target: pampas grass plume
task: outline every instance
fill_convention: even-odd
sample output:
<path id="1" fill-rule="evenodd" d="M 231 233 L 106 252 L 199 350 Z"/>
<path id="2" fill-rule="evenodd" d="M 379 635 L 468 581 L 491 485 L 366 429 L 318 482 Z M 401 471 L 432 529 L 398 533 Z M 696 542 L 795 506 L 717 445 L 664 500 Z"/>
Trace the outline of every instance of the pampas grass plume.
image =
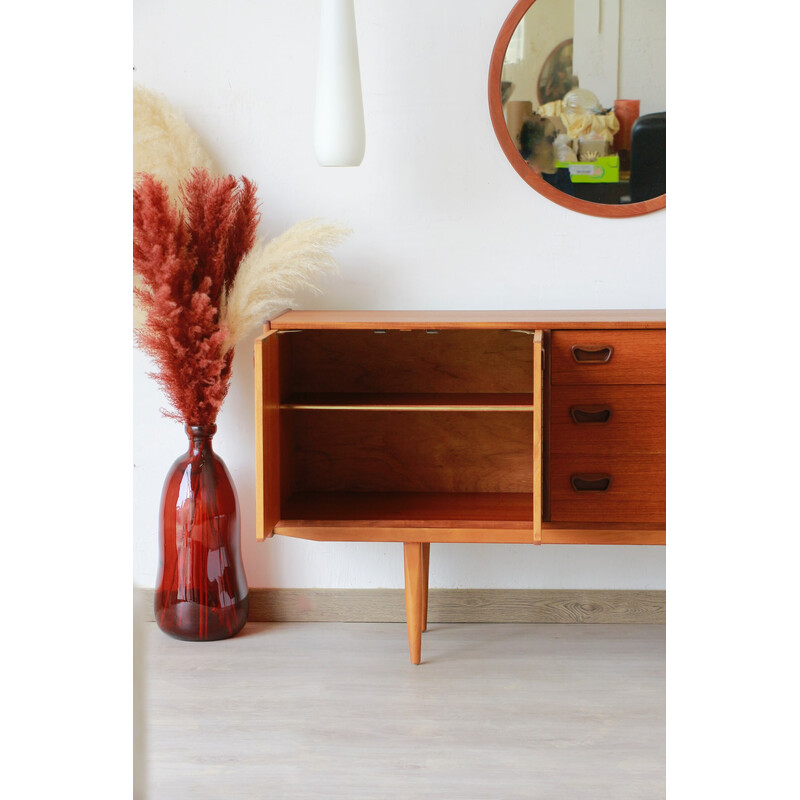
<path id="1" fill-rule="evenodd" d="M 228 332 L 223 348 L 223 353 L 233 348 L 255 327 L 261 324 L 274 313 L 294 305 L 296 293 L 303 289 L 320 292 L 315 280 L 319 275 L 337 273 L 337 263 L 328 250 L 343 241 L 352 232 L 349 228 L 336 224 L 313 219 L 299 222 L 282 234 L 266 243 L 259 241 L 242 262 L 232 287 L 222 306 L 221 322 Z"/>
<path id="2" fill-rule="evenodd" d="M 140 86 L 133 86 L 133 174 L 145 172 L 154 175 L 167 187 L 170 197 L 174 201 L 179 199 L 179 184 L 185 180 L 194 168 L 202 168 L 212 175 L 220 175 L 211 158 L 203 148 L 198 137 L 181 116 L 170 104 L 164 96 Z"/>
<path id="3" fill-rule="evenodd" d="M 172 202 L 180 202 L 179 184 L 186 180 L 194 168 L 202 168 L 212 175 L 220 175 L 211 158 L 201 145 L 199 138 L 164 96 L 138 85 L 133 86 L 133 176 L 143 173 L 154 175 L 166 187 Z M 139 329 L 145 324 L 146 313 L 134 294 L 133 313 L 134 328 Z M 141 277 L 134 275 L 134 289 L 141 289 Z"/>
<path id="4" fill-rule="evenodd" d="M 301 222 L 267 243 L 259 238 L 241 263 L 232 286 L 221 298 L 219 325 L 226 333 L 220 356 L 225 356 L 253 329 L 275 313 L 295 304 L 295 296 L 300 290 L 320 291 L 315 280 L 322 275 L 337 273 L 337 264 L 329 250 L 351 234 L 350 228 L 313 219 Z M 221 175 L 197 136 L 164 96 L 140 86 L 133 86 L 133 175 L 145 173 L 153 176 L 166 187 L 169 198 L 178 210 L 186 205 L 180 187 L 198 167 L 212 176 Z M 134 328 L 140 329 L 146 324 L 146 315 L 137 296 L 142 290 L 141 276 L 134 275 Z"/>

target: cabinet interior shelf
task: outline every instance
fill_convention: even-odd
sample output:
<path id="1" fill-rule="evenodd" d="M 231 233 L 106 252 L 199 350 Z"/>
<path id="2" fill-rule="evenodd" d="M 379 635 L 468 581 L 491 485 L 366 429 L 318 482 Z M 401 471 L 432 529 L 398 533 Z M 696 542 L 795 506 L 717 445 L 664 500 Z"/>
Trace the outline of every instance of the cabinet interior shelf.
<path id="1" fill-rule="evenodd" d="M 435 411 L 533 411 L 533 393 L 362 393 L 314 392 L 312 393 L 296 393 L 280 404 L 280 409 L 295 410 Z"/>
<path id="2" fill-rule="evenodd" d="M 401 526 L 410 524 L 431 527 L 451 527 L 455 523 L 462 527 L 478 527 L 484 525 L 513 528 L 522 525 L 532 526 L 533 506 L 531 493 L 525 492 L 344 492 L 295 492 L 285 502 L 283 517 L 285 524 L 328 525 Z"/>

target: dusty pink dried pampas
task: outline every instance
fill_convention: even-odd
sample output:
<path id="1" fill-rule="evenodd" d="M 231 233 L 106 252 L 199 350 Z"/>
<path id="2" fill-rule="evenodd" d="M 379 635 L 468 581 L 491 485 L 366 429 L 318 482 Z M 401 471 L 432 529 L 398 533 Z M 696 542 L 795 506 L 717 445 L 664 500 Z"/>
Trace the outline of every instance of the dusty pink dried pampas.
<path id="1" fill-rule="evenodd" d="M 336 263 L 329 250 L 350 235 L 346 227 L 317 220 L 304 220 L 269 242 L 256 238 L 258 219 L 254 184 L 243 178 L 240 185 L 232 176 L 220 177 L 196 135 L 163 96 L 140 87 L 134 87 L 134 326 L 139 329 L 136 341 L 159 365 L 158 379 L 175 409 L 172 416 L 213 421 L 227 390 L 234 346 L 273 313 L 294 305 L 299 290 L 319 291 L 318 278 L 336 272 Z"/>
<path id="2" fill-rule="evenodd" d="M 276 311 L 291 306 L 299 289 L 317 290 L 316 277 L 337 267 L 329 249 L 343 240 L 349 231 L 341 226 L 312 220 L 299 223 L 269 243 L 255 241 L 259 218 L 255 184 L 243 177 L 239 183 L 233 176 L 216 178 L 197 168 L 179 188 L 180 204 L 172 203 L 166 186 L 149 173 L 139 176 L 134 191 L 133 271 L 141 283 L 133 290 L 146 319 L 136 332 L 137 345 L 154 360 L 159 370 L 152 374 L 164 390 L 174 409 L 165 413 L 190 425 L 213 424 L 228 390 L 234 347 L 254 328 Z"/>
<path id="3" fill-rule="evenodd" d="M 181 188 L 184 211 L 171 204 L 166 186 L 147 173 L 142 175 L 134 190 L 133 215 L 133 266 L 143 285 L 134 291 L 147 316 L 143 327 L 136 332 L 137 343 L 157 364 L 158 372 L 152 374 L 164 390 L 175 410 L 166 414 L 193 426 L 213 424 L 228 389 L 231 371 L 232 351 L 222 349 L 229 333 L 219 313 L 222 299 L 233 283 L 242 258 L 253 246 L 258 218 L 254 185 L 245 178 L 240 184 L 232 176 L 213 178 L 204 170 L 195 170 Z"/>
<path id="4" fill-rule="evenodd" d="M 169 196 L 173 202 L 180 202 L 180 184 L 187 179 L 195 167 L 205 170 L 211 175 L 220 175 L 218 170 L 196 134 L 177 110 L 172 107 L 166 97 L 136 84 L 133 88 L 133 172 L 134 178 L 143 173 L 151 174 L 165 186 Z M 134 291 L 133 320 L 135 329 L 141 327 L 145 322 L 146 314 L 139 304 Z M 134 272 L 134 288 L 141 288 L 141 280 Z"/>

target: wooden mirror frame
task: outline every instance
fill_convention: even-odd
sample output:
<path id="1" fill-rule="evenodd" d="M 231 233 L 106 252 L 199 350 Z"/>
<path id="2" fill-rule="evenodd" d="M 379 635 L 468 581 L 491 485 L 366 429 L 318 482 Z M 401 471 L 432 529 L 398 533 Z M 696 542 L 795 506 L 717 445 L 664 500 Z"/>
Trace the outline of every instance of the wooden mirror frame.
<path id="1" fill-rule="evenodd" d="M 538 174 L 534 172 L 520 154 L 511 137 L 504 117 L 501 94 L 502 70 L 506 52 L 512 36 L 522 18 L 537 0 L 518 0 L 500 30 L 491 57 L 488 81 L 488 96 L 490 115 L 495 134 L 505 155 L 518 174 L 535 190 L 553 202 L 571 210 L 594 216 L 617 218 L 640 216 L 666 207 L 666 193 L 642 202 L 619 205 L 595 203 L 570 196 L 549 184 Z"/>

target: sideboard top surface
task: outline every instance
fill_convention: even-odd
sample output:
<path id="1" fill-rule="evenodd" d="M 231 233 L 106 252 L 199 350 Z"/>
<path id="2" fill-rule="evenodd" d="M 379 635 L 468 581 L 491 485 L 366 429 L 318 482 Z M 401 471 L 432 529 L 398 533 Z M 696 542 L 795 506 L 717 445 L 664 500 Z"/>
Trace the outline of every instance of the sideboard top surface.
<path id="1" fill-rule="evenodd" d="M 552 330 L 564 329 L 601 328 L 662 329 L 666 327 L 666 314 L 664 309 L 628 309 L 616 310 L 443 311 L 357 310 L 288 310 L 266 322 L 265 328 L 277 330 L 306 329 L 391 329 L 398 330 L 462 328 L 505 329 L 514 328 L 525 329 L 544 328 Z"/>

